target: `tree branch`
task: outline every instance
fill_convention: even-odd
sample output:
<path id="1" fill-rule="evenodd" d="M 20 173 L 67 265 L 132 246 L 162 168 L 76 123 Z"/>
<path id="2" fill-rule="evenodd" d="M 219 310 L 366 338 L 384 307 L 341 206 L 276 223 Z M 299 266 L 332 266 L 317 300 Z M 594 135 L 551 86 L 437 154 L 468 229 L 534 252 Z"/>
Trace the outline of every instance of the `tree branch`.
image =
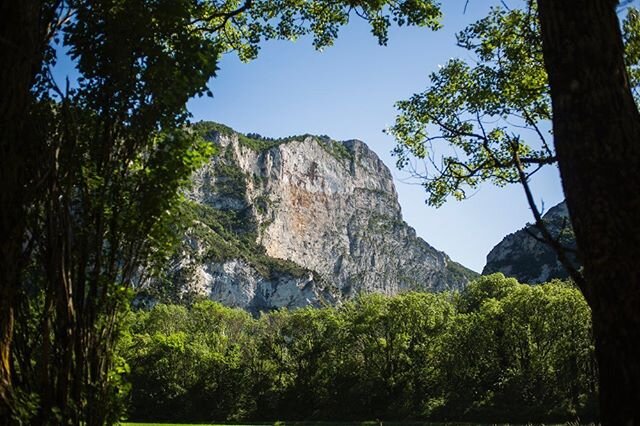
<path id="1" fill-rule="evenodd" d="M 521 184 L 525 192 L 527 201 L 536 221 L 536 226 L 541 233 L 544 242 L 554 250 L 560 262 L 567 271 L 569 275 L 578 286 L 579 288 L 583 288 L 584 282 L 584 277 L 574 266 L 569 260 L 563 246 L 552 236 L 542 219 L 540 212 L 535 203 L 528 181 L 518 154 L 519 143 L 516 139 L 512 144 L 512 151 L 514 162 L 516 166 Z"/>
<path id="2" fill-rule="evenodd" d="M 247 10 L 252 6 L 253 2 L 252 0 L 246 0 L 244 4 L 238 8 L 234 10 L 226 12 L 221 12 L 213 13 L 205 17 L 193 20 L 190 24 L 197 24 L 203 22 L 210 22 L 214 20 L 214 19 L 223 18 L 222 22 L 214 27 L 209 29 L 203 29 L 206 31 L 212 33 L 216 32 L 225 27 L 229 20 L 234 17 L 241 14 Z"/>

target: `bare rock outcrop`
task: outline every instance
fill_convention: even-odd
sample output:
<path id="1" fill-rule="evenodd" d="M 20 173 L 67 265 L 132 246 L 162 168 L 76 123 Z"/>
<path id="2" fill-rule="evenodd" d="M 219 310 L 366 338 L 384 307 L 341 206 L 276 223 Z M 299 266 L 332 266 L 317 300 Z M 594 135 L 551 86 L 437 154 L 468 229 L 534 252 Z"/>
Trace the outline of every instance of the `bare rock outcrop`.
<path id="1" fill-rule="evenodd" d="M 194 128 L 216 144 L 218 152 L 208 164 L 195 173 L 188 197 L 191 201 L 194 221 L 173 272 L 174 278 L 181 283 L 181 292 L 205 295 L 223 303 L 256 311 L 284 307 L 319 306 L 325 303 L 333 304 L 361 293 L 377 292 L 391 295 L 411 290 L 438 291 L 462 288 L 474 274 L 425 242 L 403 221 L 391 172 L 365 143 L 355 140 L 337 142 L 328 138 L 308 135 L 277 140 L 246 136 L 214 123 L 200 123 Z"/>

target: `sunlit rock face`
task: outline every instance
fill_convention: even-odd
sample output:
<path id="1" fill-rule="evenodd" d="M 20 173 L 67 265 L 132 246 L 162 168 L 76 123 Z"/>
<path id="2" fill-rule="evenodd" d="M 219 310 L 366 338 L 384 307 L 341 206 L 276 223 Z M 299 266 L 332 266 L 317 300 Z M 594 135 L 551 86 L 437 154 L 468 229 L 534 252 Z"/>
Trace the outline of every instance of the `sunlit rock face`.
<path id="1" fill-rule="evenodd" d="M 425 242 L 403 220 L 390 171 L 366 144 L 356 140 L 337 142 L 325 137 L 302 136 L 278 140 L 250 139 L 221 126 L 204 133 L 219 149 L 217 155 L 194 175 L 194 184 L 187 196 L 197 205 L 196 221 L 174 270 L 174 276 L 180 276 L 181 292 L 204 295 L 228 305 L 254 310 L 334 304 L 362 293 L 376 292 L 391 295 L 410 290 L 438 291 L 462 288 L 474 274 Z"/>
<path id="2" fill-rule="evenodd" d="M 531 234 L 541 238 L 540 233 L 534 225 L 527 225 L 526 227 L 514 233 L 508 235 L 497 245 L 491 251 L 487 256 L 487 263 L 483 270 L 483 275 L 501 271 L 504 275 L 516 278 L 521 282 L 534 284 L 548 281 L 555 278 L 564 279 L 568 277 L 568 273 L 559 261 L 555 252 L 547 245 L 534 238 Z M 569 248 L 566 252 L 575 267 L 579 268 L 580 266 L 575 254 L 576 246 L 575 239 L 570 222 L 566 203 L 562 202 L 548 210 L 543 219 L 550 233 L 560 241 L 563 246 Z"/>

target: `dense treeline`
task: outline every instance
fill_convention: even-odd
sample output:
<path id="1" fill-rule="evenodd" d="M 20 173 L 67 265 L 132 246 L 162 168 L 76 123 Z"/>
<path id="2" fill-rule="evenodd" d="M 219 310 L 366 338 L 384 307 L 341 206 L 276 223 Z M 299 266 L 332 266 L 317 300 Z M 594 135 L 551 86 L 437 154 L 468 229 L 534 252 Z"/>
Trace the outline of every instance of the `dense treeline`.
<path id="1" fill-rule="evenodd" d="M 524 421 L 587 420 L 595 418 L 596 379 L 589 309 L 580 292 L 569 284 L 558 281 L 533 287 L 497 274 L 480 278 L 459 294 L 410 293 L 391 298 L 378 295 L 362 296 L 339 307 L 272 312 L 255 319 L 243 311 L 208 301 L 195 302 L 192 306 L 158 305 L 151 310 L 132 314 L 131 331 L 122 342 L 122 351 L 130 366 L 130 418 L 136 420 L 227 421 L 250 420 L 299 420 L 430 419 Z"/>

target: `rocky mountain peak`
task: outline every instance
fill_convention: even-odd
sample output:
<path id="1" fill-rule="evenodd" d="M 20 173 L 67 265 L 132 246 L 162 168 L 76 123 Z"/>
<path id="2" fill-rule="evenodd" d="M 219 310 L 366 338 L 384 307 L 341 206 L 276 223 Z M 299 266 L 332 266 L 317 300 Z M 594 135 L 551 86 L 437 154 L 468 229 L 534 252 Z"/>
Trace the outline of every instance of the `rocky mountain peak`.
<path id="1" fill-rule="evenodd" d="M 188 233 L 189 244 L 182 250 L 173 272 L 184 293 L 201 294 L 229 305 L 255 310 L 335 303 L 363 292 L 377 292 L 390 295 L 409 290 L 437 291 L 461 288 L 474 273 L 456 263 L 417 236 L 414 230 L 403 221 L 395 187 L 390 170 L 364 142 L 357 140 L 338 142 L 327 137 L 306 135 L 279 139 L 262 138 L 257 135 L 243 135 L 223 126 L 200 122 L 195 128 L 218 146 L 218 154 L 193 176 L 193 186 L 188 194 L 193 211 L 194 225 Z"/>
<path id="2" fill-rule="evenodd" d="M 487 256 L 487 262 L 482 273 L 487 274 L 498 272 L 517 279 L 521 282 L 534 284 L 548 281 L 555 278 L 564 279 L 568 278 L 568 273 L 559 261 L 553 249 L 532 236 L 541 237 L 541 233 L 535 226 L 529 224 L 522 229 L 506 236 L 500 243 L 495 246 Z M 568 248 L 567 254 L 576 267 L 579 267 L 579 262 L 575 254 L 576 246 L 575 239 L 570 221 L 567 207 L 565 202 L 561 202 L 547 211 L 543 216 L 543 220 L 552 236 L 556 236 L 562 245 Z"/>

